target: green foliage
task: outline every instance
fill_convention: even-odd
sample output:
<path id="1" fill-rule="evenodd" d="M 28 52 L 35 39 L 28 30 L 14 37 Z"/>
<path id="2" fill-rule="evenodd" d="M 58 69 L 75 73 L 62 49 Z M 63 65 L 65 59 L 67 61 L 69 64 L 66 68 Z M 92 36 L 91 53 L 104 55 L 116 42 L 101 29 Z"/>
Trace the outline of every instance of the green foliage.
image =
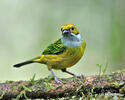
<path id="1" fill-rule="evenodd" d="M 96 64 L 96 65 L 99 69 L 99 75 L 101 75 L 102 66 L 100 64 Z"/>
<path id="2" fill-rule="evenodd" d="M 117 70 L 116 72 L 111 72 L 114 74 L 120 74 L 125 72 L 125 69 L 121 70 Z"/>
<path id="3" fill-rule="evenodd" d="M 45 88 L 46 86 L 47 90 L 54 89 L 54 86 L 50 83 L 45 83 Z"/>
<path id="4" fill-rule="evenodd" d="M 19 100 L 23 95 L 25 98 L 25 99 L 29 99 L 28 98 L 26 95 L 26 91 L 31 92 L 32 92 L 32 90 L 24 85 L 19 87 L 21 89 L 21 93 L 20 91 L 19 96 L 18 94 L 15 100 Z"/>
<path id="5" fill-rule="evenodd" d="M 51 81 L 53 79 L 53 75 L 51 75 L 47 78 L 46 78 L 45 82 L 47 82 L 47 83 Z"/>
<path id="6" fill-rule="evenodd" d="M 106 79 L 108 82 L 111 81 L 111 77 L 107 76 L 106 75 Z"/>
<path id="7" fill-rule="evenodd" d="M 1 97 L 0 95 L 0 99 L 2 99 L 6 92 L 7 91 L 3 91 Z"/>
<path id="8" fill-rule="evenodd" d="M 47 90 L 52 89 L 54 89 L 54 86 L 49 82 L 52 80 L 53 76 L 51 74 L 45 81 L 45 85 L 47 89 Z"/>
<path id="9" fill-rule="evenodd" d="M 22 85 L 23 89 L 29 92 L 31 92 L 33 91 L 29 88 L 23 85 L 23 87 Z"/>
<path id="10" fill-rule="evenodd" d="M 107 60 L 104 68 L 102 71 L 103 76 L 106 72 L 108 65 L 108 63 Z"/>
<path id="11" fill-rule="evenodd" d="M 23 96 L 24 92 L 25 91 L 21 91 L 19 95 L 17 95 L 16 100 L 20 100 L 18 99 Z"/>
<path id="12" fill-rule="evenodd" d="M 106 72 L 108 66 L 108 62 L 106 60 L 106 63 L 104 67 L 104 69 L 102 69 L 102 65 L 98 64 L 95 65 L 99 68 L 99 75 L 104 75 Z"/>
<path id="13" fill-rule="evenodd" d="M 30 83 L 28 84 L 33 85 L 35 84 L 35 78 L 36 74 L 35 73 L 31 79 L 30 78 Z"/>
<path id="14" fill-rule="evenodd" d="M 40 83 L 44 80 L 42 79 L 37 80 L 37 83 L 40 84 L 42 84 Z"/>
<path id="15" fill-rule="evenodd" d="M 30 99 L 26 96 L 26 92 L 25 91 L 21 91 L 19 95 L 17 96 L 15 100 L 20 100 L 21 97 L 24 96 L 26 100 Z"/>
<path id="16" fill-rule="evenodd" d="M 26 100 L 30 99 L 26 96 L 26 94 L 25 90 L 23 94 Z"/>

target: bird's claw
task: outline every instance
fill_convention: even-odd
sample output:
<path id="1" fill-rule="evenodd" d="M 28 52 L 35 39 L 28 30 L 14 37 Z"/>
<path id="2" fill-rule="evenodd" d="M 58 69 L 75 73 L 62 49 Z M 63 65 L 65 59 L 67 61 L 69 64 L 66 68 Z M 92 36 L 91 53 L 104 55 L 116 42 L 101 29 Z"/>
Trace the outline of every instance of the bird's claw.
<path id="1" fill-rule="evenodd" d="M 56 77 L 54 77 L 54 79 L 56 82 L 57 83 L 62 84 L 62 81 L 60 80 Z"/>
<path id="2" fill-rule="evenodd" d="M 81 73 L 80 78 L 84 79 L 85 77 L 86 76 L 82 74 Z"/>
<path id="3" fill-rule="evenodd" d="M 78 76 L 74 74 L 73 77 L 78 78 Z"/>
<path id="4" fill-rule="evenodd" d="M 79 76 L 78 76 L 74 74 L 73 76 L 76 78 L 85 78 L 85 76 L 83 74 Z"/>

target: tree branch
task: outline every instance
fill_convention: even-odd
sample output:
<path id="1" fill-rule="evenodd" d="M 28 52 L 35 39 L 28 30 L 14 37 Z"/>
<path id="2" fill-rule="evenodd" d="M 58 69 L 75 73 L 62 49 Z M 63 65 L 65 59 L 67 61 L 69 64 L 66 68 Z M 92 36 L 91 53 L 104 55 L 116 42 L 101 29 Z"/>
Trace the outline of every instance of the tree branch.
<path id="1" fill-rule="evenodd" d="M 29 81 L 16 81 L 18 82 L 12 81 L 8 81 L 4 83 L 0 83 L 0 99 L 9 99 L 14 98 L 18 99 L 31 98 L 33 99 L 38 98 L 45 98 L 43 99 L 52 98 L 56 98 L 76 96 L 89 95 L 91 94 L 92 95 L 103 93 L 119 93 L 123 96 L 125 96 L 125 70 L 120 70 L 122 71 L 118 71 L 109 75 L 100 75 L 90 76 L 82 78 L 72 78 L 60 79 L 62 80 L 62 84 L 58 84 L 52 79 L 54 78 L 47 78 L 38 80 L 34 80 L 35 76 Z"/>

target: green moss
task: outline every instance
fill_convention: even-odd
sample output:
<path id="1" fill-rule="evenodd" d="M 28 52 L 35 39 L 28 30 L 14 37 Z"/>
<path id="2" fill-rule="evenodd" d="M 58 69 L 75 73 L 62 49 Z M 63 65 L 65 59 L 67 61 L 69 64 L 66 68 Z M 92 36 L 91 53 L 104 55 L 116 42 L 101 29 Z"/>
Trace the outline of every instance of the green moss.
<path id="1" fill-rule="evenodd" d="M 11 83 L 13 82 L 13 81 L 6 80 L 5 83 L 8 83 L 6 84 Z"/>
<path id="2" fill-rule="evenodd" d="M 114 74 L 121 74 L 125 72 L 125 68 L 124 70 L 119 70 L 115 72 L 111 72 Z"/>
<path id="3" fill-rule="evenodd" d="M 48 89 L 46 90 L 54 89 L 54 87 L 50 82 L 53 78 L 52 74 L 50 77 L 49 75 L 49 77 L 45 79 L 45 87 Z"/>
<path id="4" fill-rule="evenodd" d="M 18 89 L 18 86 L 14 86 L 10 89 L 14 90 Z"/>
<path id="5" fill-rule="evenodd" d="M 108 82 L 112 81 L 110 76 L 106 75 L 105 78 Z"/>
<path id="6" fill-rule="evenodd" d="M 45 86 L 47 90 L 54 89 L 55 87 L 50 83 L 45 83 Z"/>

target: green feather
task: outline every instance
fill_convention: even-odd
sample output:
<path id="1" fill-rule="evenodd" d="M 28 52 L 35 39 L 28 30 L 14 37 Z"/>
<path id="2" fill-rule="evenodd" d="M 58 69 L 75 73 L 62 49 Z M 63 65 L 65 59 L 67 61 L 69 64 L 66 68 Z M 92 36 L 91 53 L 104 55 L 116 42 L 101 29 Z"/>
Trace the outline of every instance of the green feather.
<path id="1" fill-rule="evenodd" d="M 59 54 L 65 51 L 66 50 L 66 46 L 64 46 L 64 45 L 61 41 L 61 39 L 58 40 L 52 44 L 49 45 L 43 52 L 43 54 L 47 55 L 48 54 Z"/>

